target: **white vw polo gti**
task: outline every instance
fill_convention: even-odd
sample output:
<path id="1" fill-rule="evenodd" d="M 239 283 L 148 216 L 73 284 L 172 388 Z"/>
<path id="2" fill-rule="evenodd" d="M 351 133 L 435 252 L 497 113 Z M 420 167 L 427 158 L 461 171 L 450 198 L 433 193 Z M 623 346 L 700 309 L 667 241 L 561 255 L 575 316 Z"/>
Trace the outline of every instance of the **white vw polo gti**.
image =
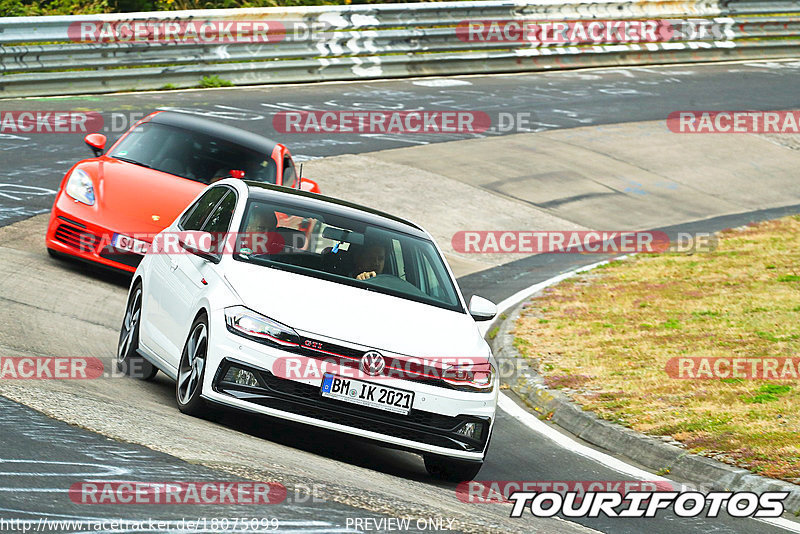
<path id="1" fill-rule="evenodd" d="M 439 248 L 427 232 L 409 221 L 340 200 L 244 180 L 227 179 L 209 186 L 168 228 L 158 235 L 133 276 L 118 346 L 118 367 L 133 376 L 149 380 L 160 370 L 176 381 L 176 403 L 182 412 L 200 416 L 210 404 L 281 418 L 343 433 L 423 455 L 426 468 L 432 476 L 460 481 L 473 479 L 483 463 L 495 420 L 498 391 L 495 361 L 475 322 L 494 318 L 497 308 L 490 302 L 474 295 L 468 307 Z"/>

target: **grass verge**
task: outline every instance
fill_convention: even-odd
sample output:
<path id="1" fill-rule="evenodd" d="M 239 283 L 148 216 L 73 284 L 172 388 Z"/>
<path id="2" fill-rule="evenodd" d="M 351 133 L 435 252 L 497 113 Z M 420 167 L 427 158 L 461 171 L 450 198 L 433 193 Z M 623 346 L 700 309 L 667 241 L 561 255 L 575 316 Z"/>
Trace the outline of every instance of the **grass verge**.
<path id="1" fill-rule="evenodd" d="M 665 254 L 643 255 L 605 265 L 548 289 L 526 307 L 516 325 L 516 346 L 542 374 L 549 387 L 560 389 L 579 404 L 603 418 L 651 435 L 670 436 L 690 450 L 764 475 L 800 483 L 800 389 L 799 380 L 758 380 L 735 378 L 704 380 L 670 378 L 666 370 L 668 360 L 678 357 L 798 357 L 800 346 L 800 215 L 722 232 L 716 251 L 700 255 Z"/>

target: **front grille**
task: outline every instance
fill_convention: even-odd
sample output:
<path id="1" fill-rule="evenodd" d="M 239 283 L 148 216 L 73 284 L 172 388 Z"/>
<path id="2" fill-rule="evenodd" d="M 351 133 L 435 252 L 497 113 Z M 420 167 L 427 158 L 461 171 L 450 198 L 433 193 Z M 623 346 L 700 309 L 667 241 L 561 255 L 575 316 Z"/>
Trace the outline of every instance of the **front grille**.
<path id="1" fill-rule="evenodd" d="M 302 354 L 312 358 L 332 361 L 338 365 L 359 370 L 361 358 L 365 355 L 364 351 L 320 341 L 305 337 L 301 337 L 299 350 Z M 419 382 L 448 389 L 456 389 L 453 385 L 436 377 L 442 373 L 438 370 L 426 369 L 424 365 L 406 361 L 399 358 L 395 359 L 385 356 L 388 365 L 382 374 L 395 378 L 415 382 Z M 311 347 L 322 346 L 324 350 Z M 424 375 L 434 374 L 434 377 Z"/>
<path id="2" fill-rule="evenodd" d="M 57 229 L 54 236 L 56 240 L 77 250 L 85 252 L 90 252 L 94 251 L 99 241 L 99 237 L 89 232 L 69 224 L 60 224 Z"/>
<path id="3" fill-rule="evenodd" d="M 258 405 L 346 426 L 375 432 L 402 439 L 451 449 L 467 451 L 481 451 L 484 447 L 490 421 L 470 416 L 449 416 L 413 409 L 406 416 L 363 406 L 359 406 L 322 396 L 319 387 L 280 378 L 264 370 L 255 369 L 226 359 L 220 367 L 214 381 L 215 390 Z M 486 426 L 481 440 L 475 440 L 456 433 L 455 430 L 465 422 L 483 422 Z M 231 366 L 249 371 L 257 378 L 258 386 L 246 386 L 233 383 Z"/>

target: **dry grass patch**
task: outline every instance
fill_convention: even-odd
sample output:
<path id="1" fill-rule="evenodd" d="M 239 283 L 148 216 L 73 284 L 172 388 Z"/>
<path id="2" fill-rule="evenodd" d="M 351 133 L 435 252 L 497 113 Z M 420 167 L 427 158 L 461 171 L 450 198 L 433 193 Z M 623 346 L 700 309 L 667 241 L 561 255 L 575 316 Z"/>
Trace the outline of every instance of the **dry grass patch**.
<path id="1" fill-rule="evenodd" d="M 800 483 L 800 383 L 796 380 L 679 380 L 670 378 L 664 370 L 668 359 L 676 357 L 798 357 L 800 345 L 800 215 L 722 232 L 716 252 L 698 255 L 665 254 L 641 256 L 616 262 L 572 278 L 547 290 L 526 307 L 516 327 L 517 347 L 537 367 L 550 387 L 558 388 L 584 407 L 607 419 L 653 435 L 671 436 L 692 451 L 749 469 L 760 474 Z"/>

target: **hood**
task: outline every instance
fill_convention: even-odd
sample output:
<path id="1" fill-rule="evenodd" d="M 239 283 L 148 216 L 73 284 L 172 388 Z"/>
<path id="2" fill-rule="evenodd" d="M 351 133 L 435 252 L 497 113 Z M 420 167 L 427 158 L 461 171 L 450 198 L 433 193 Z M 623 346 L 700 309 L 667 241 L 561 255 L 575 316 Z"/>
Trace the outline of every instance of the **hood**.
<path id="1" fill-rule="evenodd" d="M 434 358 L 486 358 L 488 354 L 486 344 L 470 315 L 338 283 L 238 261 L 230 259 L 226 266 L 226 277 L 242 299 L 245 306 L 291 327 L 302 334 L 324 336 L 332 339 L 407 356 Z"/>
<path id="2" fill-rule="evenodd" d="M 170 225 L 175 219 L 206 186 L 204 184 L 110 158 L 103 158 L 79 166 L 93 178 L 97 202 L 95 206 L 111 230 L 127 234 L 151 232 L 156 233 Z"/>

